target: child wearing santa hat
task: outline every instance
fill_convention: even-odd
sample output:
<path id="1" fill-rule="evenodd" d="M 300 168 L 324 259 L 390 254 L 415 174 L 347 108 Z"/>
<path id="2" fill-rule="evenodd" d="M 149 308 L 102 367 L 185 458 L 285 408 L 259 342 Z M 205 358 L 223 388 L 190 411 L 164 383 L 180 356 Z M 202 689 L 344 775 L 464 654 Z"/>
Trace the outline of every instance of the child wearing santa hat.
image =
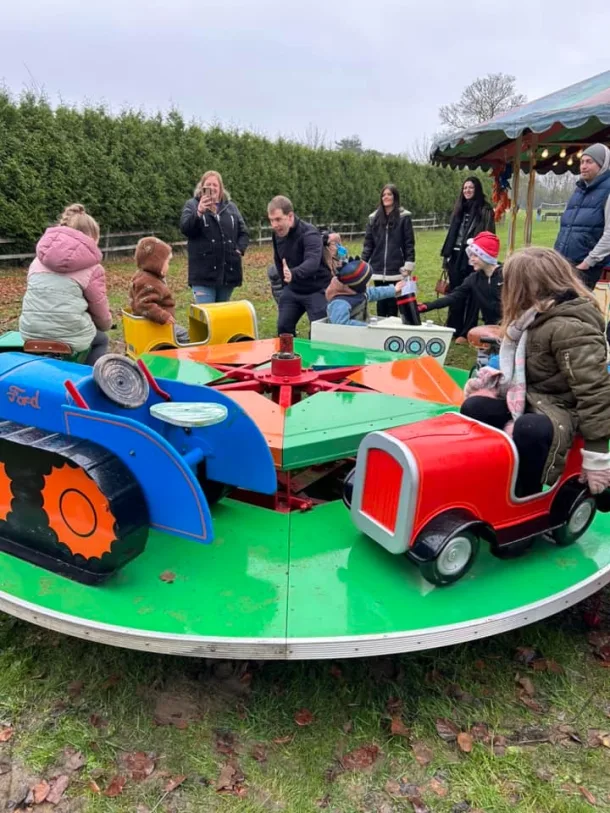
<path id="1" fill-rule="evenodd" d="M 176 341 L 182 344 L 189 342 L 188 331 L 175 323 L 175 301 L 165 281 L 172 255 L 171 246 L 155 237 L 144 237 L 136 244 L 135 259 L 138 270 L 131 281 L 129 292 L 131 310 L 134 315 L 143 317 L 158 324 L 173 324 Z"/>
<path id="2" fill-rule="evenodd" d="M 481 311 L 484 323 L 488 325 L 500 323 L 502 315 L 501 306 L 501 294 L 503 281 L 502 267 L 498 262 L 500 242 L 497 236 L 490 232 L 481 232 L 476 237 L 469 240 L 466 250 L 469 257 L 469 263 L 478 273 L 469 274 L 463 283 L 448 294 L 433 301 L 422 303 L 418 306 L 420 312 L 443 308 L 457 304 L 465 305 L 470 301 Z M 467 344 L 466 337 L 458 337 L 455 344 Z"/>

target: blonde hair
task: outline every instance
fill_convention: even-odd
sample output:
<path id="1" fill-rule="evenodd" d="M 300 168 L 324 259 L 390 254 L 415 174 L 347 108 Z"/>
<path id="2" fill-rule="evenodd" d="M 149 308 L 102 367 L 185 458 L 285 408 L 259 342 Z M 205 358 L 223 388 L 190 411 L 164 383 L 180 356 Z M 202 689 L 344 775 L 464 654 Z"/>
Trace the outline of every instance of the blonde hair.
<path id="1" fill-rule="evenodd" d="M 219 201 L 228 200 L 228 193 L 224 186 L 221 174 L 215 170 L 205 171 L 195 189 L 194 196 L 198 198 L 201 197 L 206 182 L 210 177 L 214 177 L 218 181 L 220 189 Z"/>
<path id="2" fill-rule="evenodd" d="M 59 219 L 59 225 L 69 227 L 79 231 L 98 242 L 100 235 L 100 229 L 98 223 L 86 212 L 85 207 L 81 204 L 76 203 L 66 207 Z"/>
<path id="3" fill-rule="evenodd" d="M 534 307 L 542 313 L 554 305 L 558 297 L 568 292 L 574 292 L 577 296 L 589 299 L 599 310 L 599 306 L 593 294 L 586 288 L 569 262 L 553 249 L 537 247 L 531 247 L 516 251 L 507 259 L 503 267 L 502 306 L 503 312 L 502 331 L 530 308 Z"/>
<path id="4" fill-rule="evenodd" d="M 341 235 L 336 232 L 331 232 L 328 236 L 328 241 L 323 250 L 323 262 L 334 275 L 335 272 L 338 265 L 338 257 L 332 255 L 331 244 L 330 238 L 335 236 L 339 238 L 337 245 L 341 244 Z"/>

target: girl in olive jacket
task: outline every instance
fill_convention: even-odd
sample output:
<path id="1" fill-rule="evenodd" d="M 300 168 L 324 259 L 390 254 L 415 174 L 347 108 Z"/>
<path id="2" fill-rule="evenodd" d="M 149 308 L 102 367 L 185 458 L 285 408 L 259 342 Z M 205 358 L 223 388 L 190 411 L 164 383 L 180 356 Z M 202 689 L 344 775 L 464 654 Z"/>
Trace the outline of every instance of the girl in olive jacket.
<path id="1" fill-rule="evenodd" d="M 462 413 L 512 434 L 520 459 L 517 487 L 518 497 L 539 492 L 543 484 L 553 485 L 560 476 L 577 432 L 584 438 L 581 478 L 595 495 L 610 487 L 610 379 L 604 319 L 593 295 L 582 283 L 568 262 L 553 250 L 533 247 L 513 253 L 505 263 L 502 299 L 504 336 L 500 356 L 500 372 L 482 367 L 476 378 L 467 382 Z"/>

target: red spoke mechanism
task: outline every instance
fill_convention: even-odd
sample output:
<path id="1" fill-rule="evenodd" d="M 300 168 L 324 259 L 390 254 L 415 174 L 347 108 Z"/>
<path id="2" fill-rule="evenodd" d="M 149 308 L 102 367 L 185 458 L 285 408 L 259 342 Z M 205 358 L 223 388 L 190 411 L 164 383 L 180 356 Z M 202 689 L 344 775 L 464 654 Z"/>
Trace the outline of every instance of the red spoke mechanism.
<path id="1" fill-rule="evenodd" d="M 360 370 L 362 366 L 356 366 L 316 370 L 312 368 L 303 369 L 301 356 L 294 352 L 292 334 L 281 335 L 279 351 L 271 356 L 270 366 L 262 368 L 251 364 L 239 366 L 220 364 L 213 365 L 223 376 L 210 384 L 221 391 L 253 391 L 263 394 L 269 394 L 272 400 L 283 408 L 287 408 L 297 403 L 305 396 L 310 396 L 320 392 L 368 392 L 365 388 L 354 385 L 347 379 L 349 375 Z"/>

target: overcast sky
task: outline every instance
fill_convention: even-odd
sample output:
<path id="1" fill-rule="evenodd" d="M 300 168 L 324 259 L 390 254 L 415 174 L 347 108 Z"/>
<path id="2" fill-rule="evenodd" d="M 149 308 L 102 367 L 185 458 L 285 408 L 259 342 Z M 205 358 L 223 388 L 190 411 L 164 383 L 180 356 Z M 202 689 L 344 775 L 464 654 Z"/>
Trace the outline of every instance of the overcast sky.
<path id="1" fill-rule="evenodd" d="M 604 42 L 610 27 L 610 2 L 579 4 L 562 0 L 547 2 L 516 0 L 434 0 L 310 0 L 306 4 L 284 0 L 199 0 L 146 0 L 7 0 L 2 4 L 1 23 L 0 79 L 14 93 L 31 86 L 44 88 L 51 102 L 105 102 L 116 112 L 125 104 L 153 112 L 175 106 L 189 119 L 247 128 L 274 137 L 280 134 L 303 140 L 314 127 L 330 141 L 358 133 L 365 147 L 398 153 L 439 129 L 438 106 L 457 100 L 463 87 L 479 75 L 499 71 L 516 75 L 518 90 L 533 99 L 608 69 L 610 62 Z"/>

